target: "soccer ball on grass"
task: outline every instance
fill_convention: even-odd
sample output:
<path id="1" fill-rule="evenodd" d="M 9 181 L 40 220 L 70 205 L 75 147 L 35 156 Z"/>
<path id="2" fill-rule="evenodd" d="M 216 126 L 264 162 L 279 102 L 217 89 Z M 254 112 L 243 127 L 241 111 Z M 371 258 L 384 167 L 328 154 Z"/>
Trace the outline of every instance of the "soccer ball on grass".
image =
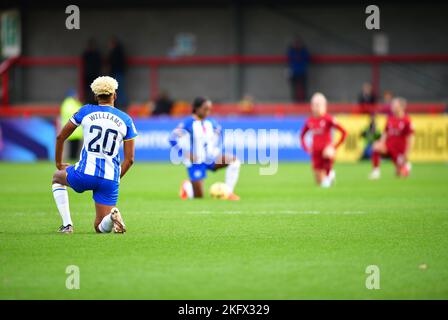
<path id="1" fill-rule="evenodd" d="M 217 182 L 212 184 L 209 190 L 211 197 L 215 199 L 227 199 L 230 194 L 231 193 L 229 188 L 225 183 L 221 182 Z"/>

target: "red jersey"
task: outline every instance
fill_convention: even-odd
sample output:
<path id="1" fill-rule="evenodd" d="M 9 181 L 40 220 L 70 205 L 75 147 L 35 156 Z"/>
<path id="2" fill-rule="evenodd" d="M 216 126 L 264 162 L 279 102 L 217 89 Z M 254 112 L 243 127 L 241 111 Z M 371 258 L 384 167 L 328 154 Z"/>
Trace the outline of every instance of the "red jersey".
<path id="1" fill-rule="evenodd" d="M 405 151 L 406 147 L 407 141 L 408 136 L 414 133 L 414 130 L 410 118 L 406 115 L 403 117 L 399 118 L 393 115 L 388 117 L 385 129 L 386 137 L 386 145 L 388 149 L 394 150 L 401 153 Z"/>
<path id="2" fill-rule="evenodd" d="M 310 117 L 306 122 L 302 130 L 301 135 L 301 143 L 305 151 L 308 153 L 310 148 L 306 145 L 305 140 L 305 136 L 309 130 L 312 132 L 313 137 L 312 152 L 319 152 L 332 143 L 332 129 L 335 128 L 341 132 L 341 138 L 338 142 L 335 147 L 337 148 L 345 139 L 346 135 L 346 131 L 335 121 L 331 115 L 327 114 L 319 117 Z"/>

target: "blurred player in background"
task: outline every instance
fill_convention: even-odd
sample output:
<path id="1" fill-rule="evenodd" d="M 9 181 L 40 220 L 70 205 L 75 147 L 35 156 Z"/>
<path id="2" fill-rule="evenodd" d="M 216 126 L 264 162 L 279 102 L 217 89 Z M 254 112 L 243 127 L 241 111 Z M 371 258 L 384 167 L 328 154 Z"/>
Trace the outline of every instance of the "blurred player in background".
<path id="1" fill-rule="evenodd" d="M 208 117 L 211 112 L 212 106 L 211 100 L 201 97 L 199 97 L 194 100 L 192 107 L 192 115 L 188 117 L 178 125 L 171 135 L 170 140 L 171 145 L 181 152 L 187 169 L 190 181 L 186 180 L 181 184 L 180 195 L 181 199 L 198 198 L 203 198 L 204 194 L 203 180 L 207 177 L 207 170 L 214 171 L 227 167 L 226 172 L 225 182 L 230 191 L 227 200 L 239 200 L 240 198 L 233 192 L 239 176 L 240 162 L 235 156 L 231 155 L 221 154 L 219 146 L 219 140 L 221 128 L 214 119 Z"/>
<path id="2" fill-rule="evenodd" d="M 391 106 L 392 114 L 388 117 L 385 129 L 381 137 L 381 139 L 374 143 L 373 147 L 372 160 L 373 169 L 369 177 L 371 179 L 380 179 L 380 167 L 381 155 L 391 157 L 396 169 L 396 173 L 398 177 L 407 177 L 410 172 L 411 166 L 409 162 L 409 154 L 413 144 L 414 130 L 410 118 L 405 112 L 407 103 L 405 99 L 398 97 L 392 99 Z"/>
<path id="3" fill-rule="evenodd" d="M 363 152 L 360 158 L 360 160 L 370 160 L 373 150 L 373 143 L 381 138 L 381 133 L 378 129 L 376 124 L 375 115 L 373 112 L 370 116 L 370 122 L 366 129 L 361 132 L 361 136 L 363 139 L 364 146 L 363 148 Z"/>
<path id="4" fill-rule="evenodd" d="M 53 176 L 52 185 L 53 195 L 63 223 L 58 231 L 62 233 L 73 233 L 73 224 L 70 215 L 67 186 L 79 193 L 92 189 L 96 210 L 96 218 L 94 224 L 95 230 L 99 233 L 108 233 L 113 230 L 117 233 L 122 233 L 126 231 L 124 222 L 119 211 L 115 206 L 117 202 L 120 178 L 124 176 L 133 163 L 134 159 L 134 139 L 137 135 L 132 119 L 125 113 L 113 107 L 117 97 L 116 92 L 118 85 L 117 81 L 110 77 L 97 77 L 90 86 L 96 98 L 98 105 L 87 104 L 71 117 L 57 137 L 55 158 L 57 170 Z M 64 141 L 75 131 L 78 126 L 82 126 L 84 138 L 84 143 L 79 162 L 73 166 L 62 162 L 62 158 Z M 124 140 L 124 160 L 120 165 L 119 148 Z"/>
<path id="5" fill-rule="evenodd" d="M 60 108 L 61 124 L 62 125 L 66 124 L 75 113 L 79 111 L 82 106 L 81 102 L 78 100 L 76 90 L 72 89 L 67 92 L 66 98 L 63 101 Z M 72 160 L 78 157 L 82 140 L 82 130 L 79 126 L 67 139 L 68 153 L 68 159 Z"/>
<path id="6" fill-rule="evenodd" d="M 327 188 L 331 186 L 335 179 L 335 173 L 333 169 L 334 155 L 335 157 L 336 150 L 344 141 L 346 137 L 346 130 L 337 123 L 335 121 L 331 115 L 327 114 L 327 100 L 322 93 L 316 93 L 312 96 L 311 103 L 312 116 L 306 121 L 301 133 L 301 143 L 304 150 L 311 154 L 313 168 L 317 184 L 322 187 Z M 335 144 L 333 144 L 332 137 L 332 130 L 333 128 L 338 130 L 341 134 L 339 141 Z M 312 134 L 312 147 L 307 146 L 305 139 L 306 135 L 310 130 Z"/>

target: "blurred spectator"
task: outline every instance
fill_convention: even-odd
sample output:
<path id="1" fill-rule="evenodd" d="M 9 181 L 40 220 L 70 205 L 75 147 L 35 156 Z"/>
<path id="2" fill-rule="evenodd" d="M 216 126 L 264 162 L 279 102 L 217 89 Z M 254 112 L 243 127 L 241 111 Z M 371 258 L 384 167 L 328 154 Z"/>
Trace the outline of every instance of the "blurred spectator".
<path id="1" fill-rule="evenodd" d="M 110 50 L 107 59 L 108 69 L 110 76 L 116 79 L 118 83 L 117 98 L 115 103 L 116 107 L 120 109 L 125 111 L 127 107 L 127 98 L 125 90 L 126 83 L 125 81 L 126 59 L 123 47 L 116 37 L 113 37 L 110 42 Z"/>
<path id="2" fill-rule="evenodd" d="M 163 91 L 159 95 L 155 100 L 154 103 L 154 109 L 152 113 L 153 116 L 164 115 L 168 115 L 170 114 L 174 104 L 173 100 L 170 97 L 168 93 Z"/>
<path id="3" fill-rule="evenodd" d="M 388 90 L 385 90 L 383 94 L 382 108 L 381 108 L 380 112 L 383 113 L 390 114 L 391 112 L 391 101 L 392 101 L 394 96 L 392 92 Z"/>
<path id="4" fill-rule="evenodd" d="M 75 90 L 69 90 L 66 96 L 61 105 L 60 113 L 61 117 L 61 126 L 65 126 L 65 125 L 74 114 L 82 107 L 82 103 L 78 100 L 77 95 Z M 81 126 L 79 126 L 70 136 L 67 140 L 67 144 L 68 158 L 72 160 L 77 159 L 79 156 L 80 149 L 82 142 L 83 135 Z"/>
<path id="5" fill-rule="evenodd" d="M 288 49 L 287 55 L 289 68 L 289 77 L 291 88 L 292 101 L 296 102 L 302 102 L 307 100 L 307 74 L 310 58 L 309 53 L 307 49 L 304 45 L 299 37 L 297 37 Z"/>
<path id="6" fill-rule="evenodd" d="M 358 101 L 361 104 L 372 104 L 376 103 L 377 100 L 375 94 L 374 94 L 372 85 L 369 83 L 364 83 L 362 87 L 362 90 L 359 96 Z"/>
<path id="7" fill-rule="evenodd" d="M 243 114 L 253 114 L 254 112 L 255 105 L 255 101 L 254 97 L 248 94 L 245 94 L 243 98 L 239 103 L 239 111 Z"/>
<path id="8" fill-rule="evenodd" d="M 364 83 L 362 87 L 362 90 L 358 98 L 358 102 L 360 107 L 360 112 L 363 113 L 374 113 L 375 111 L 375 105 L 377 101 L 376 95 L 373 91 L 372 85 L 369 83 Z"/>
<path id="9" fill-rule="evenodd" d="M 91 83 L 101 74 L 101 64 L 102 64 L 100 52 L 98 50 L 94 39 L 89 39 L 87 46 L 85 50 L 82 55 L 83 69 L 83 73 L 84 95 L 85 95 L 84 99 L 86 103 L 95 104 L 96 102 L 93 94 L 90 88 Z"/>

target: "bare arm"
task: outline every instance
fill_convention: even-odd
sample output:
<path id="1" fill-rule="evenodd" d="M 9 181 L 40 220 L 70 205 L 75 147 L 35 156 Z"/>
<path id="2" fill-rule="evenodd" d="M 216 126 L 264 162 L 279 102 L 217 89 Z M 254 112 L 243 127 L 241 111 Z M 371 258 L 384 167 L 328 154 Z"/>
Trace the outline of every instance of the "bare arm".
<path id="1" fill-rule="evenodd" d="M 385 144 L 385 143 L 387 139 L 387 133 L 389 125 L 389 120 L 388 120 L 382 134 L 381 135 L 380 139 L 378 140 L 381 144 Z"/>
<path id="2" fill-rule="evenodd" d="M 194 157 L 191 151 L 192 146 L 188 146 L 189 148 L 187 151 L 185 147 L 182 143 L 178 142 L 184 137 L 190 134 L 187 130 L 178 127 L 172 131 L 170 138 L 170 143 L 173 148 L 177 148 L 178 150 L 182 150 L 182 155 L 185 159 L 189 159 L 192 163 L 195 161 Z"/>
<path id="3" fill-rule="evenodd" d="M 342 126 L 337 123 L 334 123 L 334 127 L 341 133 L 341 136 L 339 140 L 335 145 L 335 149 L 337 149 L 345 140 L 347 136 L 347 132 Z"/>
<path id="4" fill-rule="evenodd" d="M 306 143 L 305 138 L 306 135 L 309 130 L 309 127 L 307 123 L 306 123 L 303 128 L 300 135 L 300 142 L 304 151 L 308 153 L 310 152 L 309 148 Z"/>
<path id="5" fill-rule="evenodd" d="M 134 138 L 130 140 L 124 141 L 124 159 L 121 165 L 121 171 L 120 178 L 122 178 L 133 164 L 134 163 L 135 151 L 135 143 Z"/>
<path id="6" fill-rule="evenodd" d="M 77 126 L 70 121 L 68 121 L 66 125 L 62 128 L 61 132 L 57 135 L 56 142 L 55 160 L 56 166 L 59 170 L 63 170 L 65 168 L 70 165 L 70 164 L 62 162 L 63 148 L 65 140 L 72 134 L 77 127 Z"/>

